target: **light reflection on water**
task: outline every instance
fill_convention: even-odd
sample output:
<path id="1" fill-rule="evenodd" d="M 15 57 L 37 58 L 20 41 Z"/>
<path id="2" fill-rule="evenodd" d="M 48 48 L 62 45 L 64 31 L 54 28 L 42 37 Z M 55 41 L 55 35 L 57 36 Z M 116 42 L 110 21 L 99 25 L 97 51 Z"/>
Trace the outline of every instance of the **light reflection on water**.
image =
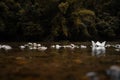
<path id="1" fill-rule="evenodd" d="M 33 76 L 34 78 L 34 74 L 37 74 L 39 78 L 34 80 L 48 80 L 50 79 L 46 79 L 46 75 L 47 76 L 55 78 L 50 80 L 56 80 L 56 75 L 59 80 L 90 80 L 88 79 L 83 79 L 85 78 L 84 76 L 87 72 L 92 71 L 98 72 L 101 78 L 102 75 L 102 79 L 99 80 L 111 80 L 106 76 L 105 71 L 107 69 L 112 65 L 116 65 L 120 66 L 120 56 L 119 52 L 115 51 L 115 49 L 114 48 L 96 47 L 90 47 L 90 43 L 89 45 L 88 43 L 87 48 L 81 49 L 83 48 L 77 48 L 73 49 L 67 48 L 62 48 L 58 49 L 50 48 L 50 45 L 47 45 L 48 49 L 44 51 L 32 50 L 27 49 L 23 50 L 21 50 L 15 46 L 19 46 L 17 45 L 13 45 L 13 49 L 10 51 L 8 51 L 0 50 L 0 71 L 2 71 L 3 71 L 3 74 L 2 73 L 2 72 L 0 73 L 0 77 L 4 74 L 3 79 L 6 75 L 7 74 L 12 74 L 10 75 L 15 77 L 15 78 L 9 76 L 8 78 L 15 80 L 19 80 L 17 78 L 19 78 L 23 75 L 28 75 L 27 77 Z M 16 74 L 20 74 L 20 76 L 18 77 L 18 76 L 16 77 Z M 23 79 L 25 80 L 23 76 L 21 79 Z M 16 69 L 16 71 L 13 70 Z M 54 74 L 55 76 L 53 76 Z M 10 72 L 12 73 L 9 73 Z"/>
<path id="2" fill-rule="evenodd" d="M 98 56 L 96 57 L 105 56 L 106 50 L 106 48 L 104 47 L 92 47 L 92 56 Z"/>
<path id="3" fill-rule="evenodd" d="M 60 55 L 69 54 L 66 56 L 70 56 L 70 54 L 75 54 L 73 55 L 79 56 L 83 55 L 83 54 L 87 56 L 100 57 L 108 55 L 119 55 L 119 51 L 120 52 L 117 48 L 117 50 L 114 48 L 113 48 L 109 47 L 111 48 L 107 47 L 109 48 L 103 47 L 91 47 L 91 46 L 90 42 L 88 45 L 87 43 L 87 48 L 79 48 L 81 47 L 77 48 L 64 48 L 62 47 L 58 49 L 52 48 L 51 49 L 50 45 L 48 45 L 44 44 L 48 47 L 48 49 L 44 51 L 36 50 L 31 50 L 27 48 L 23 50 L 21 50 L 18 46 L 20 45 L 15 44 L 13 45 L 13 49 L 8 51 L 6 51 L 2 49 L 0 49 L 0 52 L 1 54 L 4 53 L 2 54 L 6 53 L 7 54 L 12 53 L 11 56 L 14 54 L 14 55 L 18 55 L 16 54 L 21 53 L 22 56 L 25 52 L 26 56 L 28 54 L 33 54 L 31 53 L 35 54 L 38 53 L 36 54 L 40 53 L 38 54 L 43 54 L 43 53 L 47 55 L 55 54 L 55 55 L 59 54 L 60 57 Z M 81 45 L 79 44 L 78 44 L 79 46 Z"/>
<path id="4" fill-rule="evenodd" d="M 87 44 L 87 48 L 82 48 L 84 49 L 80 48 L 65 48 L 61 47 L 60 49 L 51 48 L 50 45 L 47 45 L 48 49 L 44 51 L 36 50 L 32 50 L 25 48 L 27 49 L 23 50 L 19 49 L 18 45 L 14 45 L 12 50 L 6 51 L 2 49 L 0 49 L 0 52 L 1 54 L 4 53 L 2 54 L 6 53 L 7 55 L 7 53 L 11 55 L 12 56 L 16 55 L 20 53 L 22 53 L 19 55 L 25 55 L 23 54 L 27 55 L 32 54 L 42 55 L 40 54 L 53 55 L 59 55 L 60 56 L 65 55 L 70 56 L 74 54 L 74 56 L 83 56 L 81 55 L 96 57 L 103 57 L 107 55 L 119 55 L 119 51 L 115 51 L 117 50 L 114 48 L 99 47 L 91 47 L 90 44 L 91 43 Z"/>

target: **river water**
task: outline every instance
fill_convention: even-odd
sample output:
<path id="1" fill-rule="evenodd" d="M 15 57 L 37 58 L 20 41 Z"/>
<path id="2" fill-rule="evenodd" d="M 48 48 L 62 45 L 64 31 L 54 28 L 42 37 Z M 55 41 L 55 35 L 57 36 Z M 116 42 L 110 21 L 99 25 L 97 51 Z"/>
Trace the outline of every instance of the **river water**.
<path id="1" fill-rule="evenodd" d="M 1 49 L 0 52 L 0 80 L 91 80 L 85 75 L 90 72 L 95 72 L 99 78 L 99 80 L 110 80 L 110 76 L 107 75 L 106 72 L 112 65 L 120 66 L 120 51 L 113 47 L 108 47 L 97 49 L 95 49 L 91 47 L 91 43 L 87 43 L 85 42 L 83 43 L 73 43 L 79 46 L 82 45 L 84 45 L 88 47 L 86 48 L 77 48 L 73 49 L 67 48 L 63 48 L 57 49 L 49 47 L 54 43 L 40 43 L 43 45 L 48 47 L 48 49 L 44 51 L 34 50 L 30 50 L 26 49 L 24 50 L 20 50 L 18 46 L 19 46 L 25 43 L 0 43 L 3 44 L 8 44 L 12 46 L 13 48 L 12 50 L 6 51 Z M 62 45 L 65 43 L 56 43 L 54 44 L 58 44 Z M 111 45 L 115 44 L 119 44 L 117 43 L 110 43 Z M 66 43 L 69 44 L 71 43 Z"/>

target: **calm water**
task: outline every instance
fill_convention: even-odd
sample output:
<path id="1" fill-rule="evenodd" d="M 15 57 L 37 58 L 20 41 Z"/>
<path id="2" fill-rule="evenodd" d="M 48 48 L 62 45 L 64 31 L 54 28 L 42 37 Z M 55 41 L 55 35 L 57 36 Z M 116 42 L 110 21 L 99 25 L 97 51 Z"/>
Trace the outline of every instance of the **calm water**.
<path id="1" fill-rule="evenodd" d="M 119 51 L 115 51 L 115 48 L 111 47 L 109 48 L 105 48 L 97 50 L 91 48 L 91 43 L 76 43 L 74 44 L 80 45 L 82 44 L 87 46 L 88 47 L 84 49 L 78 48 L 73 49 L 67 48 L 66 49 L 62 48 L 58 49 L 50 48 L 50 45 L 53 43 L 44 43 L 42 44 L 48 47 L 48 49 L 44 51 L 30 50 L 26 49 L 24 50 L 20 50 L 18 46 L 24 43 L 7 43 L 10 44 L 13 48 L 13 49 L 9 51 L 0 50 L 0 80 L 89 80 L 86 76 L 87 73 L 92 71 L 96 72 L 100 79 L 101 80 L 110 80 L 109 76 L 106 75 L 106 71 L 110 66 L 115 65 L 120 66 L 120 53 Z M 110 43 L 113 44 L 115 43 Z M 62 43 L 61 45 L 63 45 Z"/>

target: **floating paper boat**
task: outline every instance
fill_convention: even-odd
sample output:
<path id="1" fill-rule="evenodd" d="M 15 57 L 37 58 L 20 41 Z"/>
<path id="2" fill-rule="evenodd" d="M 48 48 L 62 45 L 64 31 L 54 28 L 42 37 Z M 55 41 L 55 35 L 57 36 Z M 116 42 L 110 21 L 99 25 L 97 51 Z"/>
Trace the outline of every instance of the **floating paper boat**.
<path id="1" fill-rule="evenodd" d="M 101 43 L 98 41 L 95 43 L 93 40 L 92 42 L 92 47 L 105 47 L 105 45 L 106 41 L 105 41 Z"/>

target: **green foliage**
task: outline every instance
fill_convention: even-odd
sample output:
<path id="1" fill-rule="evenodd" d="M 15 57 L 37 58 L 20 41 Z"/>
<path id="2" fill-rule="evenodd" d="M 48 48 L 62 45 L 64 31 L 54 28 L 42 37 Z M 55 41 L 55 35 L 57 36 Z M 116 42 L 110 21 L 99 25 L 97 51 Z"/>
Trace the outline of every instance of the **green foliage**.
<path id="1" fill-rule="evenodd" d="M 27 36 L 40 36 L 43 32 L 40 25 L 39 24 L 35 24 L 32 22 L 30 22 L 26 24 L 27 25 L 23 27 L 24 35 Z"/>
<path id="2" fill-rule="evenodd" d="M 95 13 L 93 11 L 85 9 L 81 9 L 83 10 L 79 10 L 78 13 L 78 14 L 83 15 L 88 15 L 95 16 Z"/>
<path id="3" fill-rule="evenodd" d="M 3 21 L 0 21 L 0 32 L 4 32 L 5 28 L 5 23 L 4 25 Z"/>
<path id="4" fill-rule="evenodd" d="M 48 42 L 51 37 L 52 39 L 50 40 L 66 40 L 77 41 L 82 40 L 101 39 L 120 39 L 120 13 L 120 7 L 119 9 L 120 1 L 118 0 L 1 0 L 0 3 L 0 35 L 2 35 L 5 37 L 2 39 L 11 39 L 11 35 L 13 40 L 17 40 L 18 36 L 22 39 L 27 40 L 28 37 L 32 39 L 34 38 L 38 39 L 38 37 L 42 39 L 39 40 L 46 40 L 47 38 Z"/>
<path id="5" fill-rule="evenodd" d="M 101 37 L 106 38 L 112 38 L 116 36 L 115 31 L 115 29 L 114 30 L 112 25 L 111 22 L 107 21 L 102 21 L 97 24 L 97 28 Z M 114 27 L 115 28 L 115 25 Z"/>
<path id="6" fill-rule="evenodd" d="M 61 37 L 59 36 L 64 37 L 68 37 L 68 30 L 69 30 L 67 26 L 67 23 L 66 18 L 63 18 L 65 17 L 60 14 L 59 14 L 53 19 L 52 24 L 51 32 L 53 36 L 53 37 L 57 38 L 55 37 Z"/>
<path id="7" fill-rule="evenodd" d="M 65 2 L 61 2 L 58 6 L 60 10 L 63 14 L 65 14 L 69 6 L 68 2 L 63 3 Z"/>
<path id="8" fill-rule="evenodd" d="M 82 41 L 82 38 L 89 39 L 96 36 L 97 35 L 97 31 L 95 27 L 95 14 L 92 10 L 84 9 L 77 9 L 76 11 L 72 12 L 72 17 L 74 25 L 74 27 L 75 25 L 77 29 L 76 30 L 78 31 L 75 31 L 79 33 L 81 31 L 80 35 L 78 36 L 84 36 L 82 37 L 81 38 Z"/>

